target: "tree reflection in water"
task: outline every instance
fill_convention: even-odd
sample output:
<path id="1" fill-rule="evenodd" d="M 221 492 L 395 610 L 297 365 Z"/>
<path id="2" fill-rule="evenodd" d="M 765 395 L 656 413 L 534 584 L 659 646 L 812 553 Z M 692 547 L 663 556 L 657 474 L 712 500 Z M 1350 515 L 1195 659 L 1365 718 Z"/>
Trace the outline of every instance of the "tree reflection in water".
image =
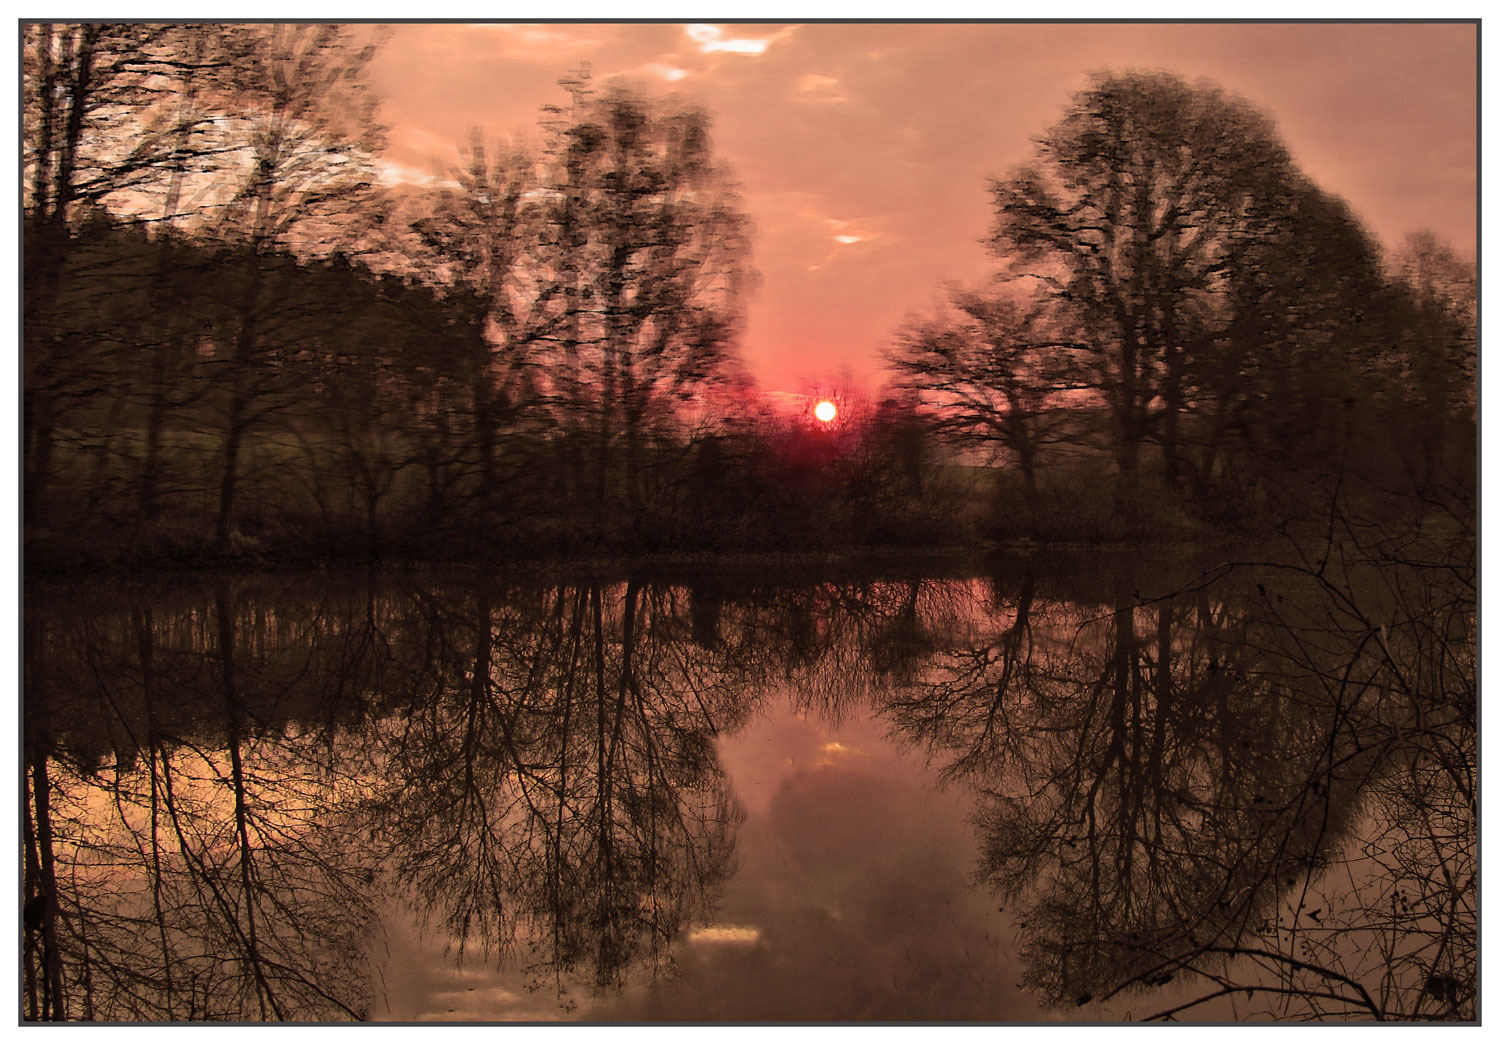
<path id="1" fill-rule="evenodd" d="M 1019 922 L 1028 983 L 1062 1004 L 1106 1001 L 1177 983 L 1158 1013 L 1169 1018 L 1221 998 L 1238 1004 L 1213 1016 L 1472 1020 L 1475 1010 L 1474 699 L 1472 563 L 1383 556 L 1293 569 L 1240 570 L 1176 595 L 1142 603 L 1128 569 L 1115 574 L 1111 601 L 1094 613 L 1076 602 L 1039 602 L 1029 574 L 989 637 L 937 653 L 924 679 L 887 704 L 896 729 L 925 743 L 946 776 L 975 790 L 983 882 L 1024 909 Z"/>
<path id="2" fill-rule="evenodd" d="M 37 600 L 28 606 L 25 755 L 28 783 L 25 831 L 25 1014 L 28 1019 L 168 1020 L 351 1019 L 367 1014 L 366 896 L 374 865 L 324 813 L 338 803 L 344 780 L 337 762 L 321 755 L 333 733 L 297 719 L 302 710 L 337 707 L 313 661 L 348 624 L 275 592 L 262 600 L 237 596 L 223 579 L 208 592 L 175 602 L 137 591 L 101 606 Z"/>
<path id="3" fill-rule="evenodd" d="M 660 981 L 686 931 L 708 923 L 733 874 L 740 812 L 715 741 L 744 730 L 774 689 L 822 721 L 878 713 L 895 741 L 924 748 L 939 779 L 973 796 L 980 880 L 1014 916 L 1026 982 L 1069 1019 L 1155 1013 L 1175 1017 L 1474 1018 L 1475 763 L 1472 563 L 1425 546 L 1367 548 L 1350 535 L 1341 555 L 1294 569 L 1239 568 L 1190 585 L 1150 576 L 1163 598 L 1143 598 L 1144 569 L 1016 570 L 990 579 L 834 577 L 800 584 L 734 577 L 493 583 L 471 577 L 403 575 L 288 581 L 242 578 L 90 597 L 59 588 L 29 594 L 26 614 L 24 1015 L 28 1019 L 349 1019 L 369 1016 L 381 990 L 369 958 L 391 898 L 416 908 L 464 960 L 505 963 L 570 1007 L 578 993 Z"/>
<path id="4" fill-rule="evenodd" d="M 166 612 L 145 592 L 81 613 L 64 597 L 28 611 L 26 1012 L 29 1019 L 344 1019 L 365 1017 L 373 991 L 366 958 L 381 883 L 437 918 L 464 951 L 523 959 L 537 981 L 550 974 L 559 989 L 580 968 L 597 987 L 619 986 L 631 964 L 664 965 L 673 940 L 731 871 L 736 812 L 713 748 L 717 730 L 737 728 L 749 707 L 743 688 L 756 666 L 740 644 L 693 650 L 685 592 L 635 581 L 498 592 L 485 585 L 359 587 L 321 599 L 304 589 L 238 592 L 221 579 L 210 597 Z"/>
<path id="5" fill-rule="evenodd" d="M 595 987 L 618 987 L 632 963 L 665 964 L 673 941 L 690 919 L 706 910 L 714 890 L 731 872 L 736 811 L 712 743 L 717 730 L 737 726 L 746 706 L 729 683 L 735 677 L 710 655 L 684 659 L 693 628 L 678 592 L 630 581 L 619 590 L 596 583 L 522 592 L 501 600 L 482 587 L 459 595 L 426 593 L 420 598 L 430 654 L 424 690 L 376 733 L 372 762 L 381 766 L 380 779 L 360 813 L 378 840 L 381 859 L 445 925 L 461 953 L 476 944 L 482 953 L 522 959 L 537 981 L 549 975 L 562 994 L 567 974 L 584 968 Z"/>

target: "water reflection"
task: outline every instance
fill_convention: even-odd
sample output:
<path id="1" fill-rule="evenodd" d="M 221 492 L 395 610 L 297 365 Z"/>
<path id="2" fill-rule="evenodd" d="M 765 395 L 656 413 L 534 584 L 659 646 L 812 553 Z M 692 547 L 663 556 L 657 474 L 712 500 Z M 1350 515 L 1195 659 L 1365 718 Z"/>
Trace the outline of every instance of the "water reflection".
<path id="1" fill-rule="evenodd" d="M 476 944 L 482 954 L 522 960 L 539 981 L 549 976 L 561 994 L 565 975 L 583 968 L 595 987 L 618 986 L 631 963 L 661 964 L 683 926 L 706 909 L 708 895 L 732 871 L 736 812 L 713 747 L 716 730 L 734 728 L 749 707 L 729 685 L 728 662 L 703 652 L 689 660 L 680 655 L 690 632 L 678 611 L 676 592 L 631 580 L 618 591 L 597 583 L 535 591 L 452 590 L 421 593 L 424 669 L 411 680 L 411 700 L 369 733 L 367 763 L 381 771 L 356 812 L 370 833 L 382 864 L 440 919 L 461 952 Z"/>
<path id="2" fill-rule="evenodd" d="M 341 710 L 335 683 L 316 667 L 348 633 L 326 609 L 299 606 L 295 594 L 279 592 L 274 613 L 266 601 L 235 598 L 224 580 L 189 595 L 156 597 L 137 592 L 93 604 L 37 599 L 26 614 L 25 1006 L 28 1019 L 350 1019 L 366 1014 L 368 891 L 375 870 L 366 850 L 331 813 L 342 801 L 347 777 L 331 747 Z"/>
<path id="3" fill-rule="evenodd" d="M 1271 681 L 1245 645 L 1245 617 L 1200 595 L 1140 609 L 1117 577 L 1111 603 L 1060 636 L 1038 637 L 1030 585 L 1023 585 L 1011 623 L 990 643 L 940 657 L 935 682 L 895 706 L 904 727 L 931 738 L 949 769 L 977 791 L 982 880 L 1024 906 L 1022 943 L 1028 982 L 1053 997 L 1086 1003 L 1122 983 L 1163 984 L 1203 946 L 1240 947 L 1263 918 L 1283 876 L 1304 874 L 1347 819 L 1352 788 L 1299 787 L 1330 756 L 1343 764 L 1346 751 L 1328 751 L 1331 723 Z"/>
<path id="4" fill-rule="evenodd" d="M 1095 608 L 1075 602 L 1038 604 L 1029 575 L 983 639 L 939 651 L 924 679 L 887 705 L 900 731 L 921 738 L 945 773 L 975 792 L 981 881 L 1020 906 L 1019 933 L 1028 984 L 1059 1002 L 1081 1005 L 1164 986 L 1187 973 L 1193 985 L 1168 1016 L 1220 997 L 1261 998 L 1265 1015 L 1382 1018 L 1474 1017 L 1474 680 L 1462 637 L 1472 606 L 1454 599 L 1413 618 L 1410 604 L 1386 603 L 1398 624 L 1371 628 L 1349 595 L 1321 576 L 1277 575 L 1282 591 L 1239 577 L 1143 605 L 1129 573 L 1116 574 L 1109 603 Z M 1412 670 L 1442 675 L 1418 681 Z"/>
<path id="5" fill-rule="evenodd" d="M 1427 562 L 1369 596 L 1357 571 L 1239 570 L 1205 579 L 1097 561 L 1080 571 L 1005 566 L 989 577 L 740 576 L 502 579 L 453 574 L 229 578 L 82 594 L 60 586 L 30 593 L 26 606 L 24 1000 L 26 1019 L 361 1019 L 379 1012 L 390 980 L 380 912 L 403 907 L 468 968 L 504 968 L 560 1017 L 584 1001 L 587 1018 L 919 1019 L 1320 1017 L 1473 1019 L 1475 1003 L 1473 590 L 1462 569 L 1438 585 Z M 760 730 L 786 731 L 782 700 L 807 721 L 839 725 L 905 756 L 913 795 L 940 781 L 949 793 L 872 803 L 882 777 L 782 774 L 781 792 L 745 813 L 760 774 L 725 766 L 724 752 Z M 860 892 L 869 910 L 836 911 L 834 882 L 889 864 L 895 877 Z M 766 893 L 772 851 L 800 866 L 795 895 Z M 961 859 L 937 811 L 958 801 L 973 833 Z M 770 992 L 734 1003 L 724 975 Z"/>

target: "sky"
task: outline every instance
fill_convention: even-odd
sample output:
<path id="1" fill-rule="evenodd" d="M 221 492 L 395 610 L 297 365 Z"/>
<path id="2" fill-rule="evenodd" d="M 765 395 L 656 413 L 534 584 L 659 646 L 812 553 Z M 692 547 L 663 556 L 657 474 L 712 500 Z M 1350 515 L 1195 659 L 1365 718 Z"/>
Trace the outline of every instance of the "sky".
<path id="1" fill-rule="evenodd" d="M 996 266 L 980 242 L 992 220 L 986 182 L 1030 158 L 1035 137 L 1055 122 L 1095 70 L 1145 68 L 1212 80 L 1270 114 L 1296 161 L 1322 187 L 1344 198 L 1380 241 L 1392 248 L 1409 232 L 1428 227 L 1456 248 L 1472 252 L 1476 241 L 1476 28 L 1469 24 L 588 24 L 396 24 L 372 68 L 390 133 L 385 159 L 394 178 L 420 179 L 453 164 L 476 127 L 491 139 L 538 138 L 540 106 L 566 100 L 557 80 L 587 61 L 596 83 L 622 76 L 655 96 L 704 106 L 713 116 L 714 148 L 736 179 L 754 230 L 754 260 L 761 282 L 748 303 L 740 350 L 762 389 L 796 393 L 843 384 L 872 392 L 881 380 L 882 355 L 905 319 L 934 305 L 946 282 L 977 280 Z"/>
<path id="2" fill-rule="evenodd" d="M 741 348 L 764 388 L 794 391 L 835 381 L 847 369 L 859 383 L 878 383 L 881 355 L 905 318 L 933 304 L 946 281 L 978 279 L 994 265 L 980 244 L 991 218 L 986 182 L 1030 158 L 1034 138 L 1057 120 L 1094 70 L 1145 68 L 1212 80 L 1271 114 L 1297 162 L 1325 189 L 1343 197 L 1388 248 L 1424 227 L 1464 252 L 1476 249 L 1477 28 L 1471 24 L 1090 22 L 1016 23 L 466 23 L 394 24 L 372 69 L 391 131 L 386 160 L 391 178 L 419 180 L 454 161 L 476 127 L 496 139 L 536 134 L 540 108 L 566 99 L 556 81 L 586 61 L 599 83 L 621 76 L 656 95 L 702 105 L 714 115 L 716 151 L 735 174 L 753 226 L 759 288 L 749 305 Z M 353 5 L 336 0 L 317 14 L 362 19 L 411 15 L 384 0 Z M 231 17 L 174 0 L 124 14 L 178 18 Z M 1379 5 L 1324 4 L 1317 13 L 1384 13 Z M 84 2 L 80 17 L 118 17 L 121 5 Z M 258 14 L 289 19 L 309 13 L 272 1 Z M 499 15 L 522 5 L 459 4 L 460 10 Z M 552 9 L 571 15 L 596 4 L 559 0 Z M 455 17 L 451 0 L 432 7 L 432 17 Z M 657 14 L 662 4 L 643 0 L 630 11 Z M 1256 8 L 1283 15 L 1286 5 Z"/>

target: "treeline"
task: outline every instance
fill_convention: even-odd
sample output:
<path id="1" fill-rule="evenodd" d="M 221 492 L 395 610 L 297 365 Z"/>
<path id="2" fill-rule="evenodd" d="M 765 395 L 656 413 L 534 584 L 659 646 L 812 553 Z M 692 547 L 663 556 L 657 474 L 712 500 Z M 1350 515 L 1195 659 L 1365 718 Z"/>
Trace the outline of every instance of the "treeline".
<path id="1" fill-rule="evenodd" d="M 920 480 L 917 467 L 884 451 L 906 434 L 889 406 L 872 426 L 826 430 L 780 421 L 757 405 L 732 349 L 751 272 L 747 223 L 727 174 L 713 156 L 704 113 L 652 103 L 625 90 L 594 91 L 586 76 L 565 81 L 567 104 L 545 113 L 539 147 L 495 146 L 476 133 L 457 166 L 422 190 L 381 186 L 380 131 L 364 75 L 374 49 L 340 26 L 27 26 L 25 502 L 31 553 L 39 560 L 254 554 L 461 554 L 802 545 L 931 536 L 942 515 L 885 478 L 895 467 Z"/>
<path id="2" fill-rule="evenodd" d="M 558 371 L 520 369 L 508 387 L 497 380 L 488 317 L 471 292 L 441 290 L 391 273 L 379 274 L 348 254 L 306 260 L 282 253 L 251 257 L 211 242 L 175 237 L 99 215 L 73 231 L 70 271 L 57 298 L 79 355 L 49 360 L 54 386 L 63 389 L 66 424 L 46 433 L 48 459 L 28 490 L 40 557 L 85 545 L 84 555 L 207 562 L 227 555 L 330 558 L 400 555 L 485 555 L 502 549 L 538 555 L 649 549 L 773 549 L 789 539 L 797 547 L 822 548 L 852 538 L 863 543 L 921 543 L 940 532 L 959 495 L 928 473 L 931 455 L 917 414 L 900 402 L 841 401 L 852 420 L 835 426 L 778 417 L 743 401 L 748 388 L 698 387 L 704 398 L 642 423 L 634 438 L 616 430 L 593 391 L 539 391 Z M 241 304 L 230 288 L 250 279 L 258 284 L 253 361 L 237 359 Z"/>
<path id="3" fill-rule="evenodd" d="M 1300 175 L 1264 118 L 1211 88 L 1140 75 L 1100 81 L 1043 140 L 1036 166 L 995 183 L 997 282 L 955 292 L 948 306 L 897 336 L 893 384 L 831 426 L 776 414 L 758 398 L 734 351 L 751 270 L 749 226 L 729 174 L 713 155 L 707 115 L 573 77 L 542 118 L 534 147 L 472 139 L 454 166 L 421 188 L 390 182 L 378 158 L 383 132 L 366 77 L 380 34 L 336 25 L 25 25 L 24 507 L 30 562 L 515 555 L 933 545 L 1012 535 L 1093 541 L 1256 531 L 1302 510 L 1351 467 L 1402 494 L 1473 490 L 1474 300 L 1472 268 L 1428 236 L 1386 261 L 1344 207 Z"/>
<path id="4" fill-rule="evenodd" d="M 911 322 L 890 357 L 902 386 L 919 396 L 943 429 L 996 447 L 1013 468 L 1016 497 L 1047 530 L 1057 525 L 1057 487 L 1081 487 L 1075 464 L 1085 448 L 1110 465 L 1097 479 L 1118 518 L 1164 522 L 1165 505 L 1246 533 L 1294 519 L 1308 506 L 1322 512 L 1334 490 L 1356 478 L 1385 498 L 1472 498 L 1475 457 L 1475 288 L 1473 267 L 1427 232 L 1415 233 L 1395 255 L 1385 257 L 1346 205 L 1301 173 L 1264 115 L 1208 83 L 1189 85 L 1167 74 L 1101 75 L 1038 140 L 1034 161 L 991 183 L 995 219 L 988 242 L 999 266 L 989 284 L 955 288 L 931 315 Z"/>

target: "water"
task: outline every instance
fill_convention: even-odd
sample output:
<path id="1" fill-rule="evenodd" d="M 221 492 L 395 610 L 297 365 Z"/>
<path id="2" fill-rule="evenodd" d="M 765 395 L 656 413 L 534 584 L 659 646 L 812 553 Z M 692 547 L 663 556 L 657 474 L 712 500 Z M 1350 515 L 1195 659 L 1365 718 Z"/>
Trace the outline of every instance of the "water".
<path id="1" fill-rule="evenodd" d="M 1179 1019 L 1473 1018 L 1475 1003 L 1473 590 L 1461 582 L 1396 585 L 1398 569 L 1309 574 L 1121 557 L 913 570 L 827 568 L 523 575 L 463 570 L 273 576 L 189 576 L 167 582 L 36 586 L 26 602 L 27 897 L 25 1013 L 111 1020 L 1113 1020 L 1174 1013 Z"/>

